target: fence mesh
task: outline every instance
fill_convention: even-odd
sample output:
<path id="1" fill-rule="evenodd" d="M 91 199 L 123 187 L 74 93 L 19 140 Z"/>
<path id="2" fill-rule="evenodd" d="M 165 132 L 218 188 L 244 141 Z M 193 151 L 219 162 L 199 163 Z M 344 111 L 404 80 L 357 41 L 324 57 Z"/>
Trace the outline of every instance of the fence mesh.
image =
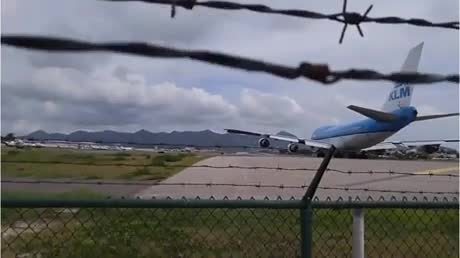
<path id="1" fill-rule="evenodd" d="M 366 257 L 458 257 L 459 250 L 458 223 L 458 210 L 439 209 L 364 209 L 365 247 Z M 353 219 L 352 210 L 346 209 L 315 209 L 314 213 L 313 232 L 313 257 L 351 257 L 352 251 L 352 227 Z"/>
<path id="2" fill-rule="evenodd" d="M 4 209 L 5 215 L 2 236 L 2 257 L 30 254 L 35 255 L 39 254 L 43 257 L 272 257 L 296 257 L 299 253 L 300 229 L 297 225 L 300 213 L 296 210 L 244 209 L 146 209 L 133 208 L 127 209 L 107 208 L 54 209 Z"/>
<path id="3" fill-rule="evenodd" d="M 2 208 L 2 257 L 299 257 L 302 238 L 300 231 L 300 210 L 296 208 L 275 208 L 271 207 L 247 208 L 182 208 L 144 208 L 82 207 L 76 208 Z M 458 225 L 458 209 L 387 208 L 364 208 L 365 220 L 365 249 L 368 257 L 458 257 L 459 248 Z M 318 207 L 313 209 L 313 257 L 350 257 L 352 252 L 352 228 L 353 220 L 352 209 L 348 207 Z"/>

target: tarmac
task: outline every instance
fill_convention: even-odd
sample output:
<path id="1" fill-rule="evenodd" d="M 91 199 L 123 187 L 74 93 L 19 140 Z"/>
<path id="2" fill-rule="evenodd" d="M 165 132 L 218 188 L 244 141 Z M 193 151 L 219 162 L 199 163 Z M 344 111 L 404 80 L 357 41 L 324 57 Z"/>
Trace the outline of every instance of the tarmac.
<path id="1" fill-rule="evenodd" d="M 204 160 L 194 165 L 229 167 L 229 168 L 201 168 L 191 167 L 162 182 L 168 184 L 209 184 L 196 186 L 184 185 L 160 185 L 148 187 L 136 193 L 135 196 L 145 199 L 156 198 L 196 198 L 207 199 L 212 197 L 216 199 L 230 198 L 257 199 L 300 199 L 305 194 L 307 187 L 311 182 L 322 160 L 321 158 L 280 156 L 238 156 L 224 155 Z M 332 159 L 320 183 L 315 195 L 321 200 L 353 199 L 366 200 L 391 199 L 402 200 L 406 197 L 408 200 L 439 199 L 437 200 L 458 198 L 459 184 L 459 161 L 430 161 L 416 160 L 412 161 L 388 160 Z M 275 169 L 231 168 L 231 166 L 250 167 L 271 167 Z M 284 168 L 295 169 L 308 168 L 308 170 L 280 170 L 275 168 Z M 222 186 L 212 184 L 232 184 Z M 238 185 L 253 185 L 251 186 L 236 186 Z M 263 185 L 272 185 L 264 188 Z M 402 172 L 411 174 L 398 174 Z"/>

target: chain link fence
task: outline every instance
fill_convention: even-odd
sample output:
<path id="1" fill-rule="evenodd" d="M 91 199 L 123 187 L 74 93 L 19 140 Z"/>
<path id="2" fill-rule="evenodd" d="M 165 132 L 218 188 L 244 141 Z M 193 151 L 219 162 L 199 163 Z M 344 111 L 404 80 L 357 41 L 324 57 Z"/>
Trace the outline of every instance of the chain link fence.
<path id="1" fill-rule="evenodd" d="M 409 209 L 400 208 L 396 209 L 392 208 L 385 209 L 377 208 L 364 210 L 365 246 L 365 257 L 458 257 L 459 248 L 458 227 L 458 210 L 442 209 L 438 210 L 417 208 Z M 352 210 L 347 209 L 314 209 L 313 257 L 351 257 L 352 252 L 353 218 Z"/>
<path id="2" fill-rule="evenodd" d="M 362 209 L 364 214 L 365 242 L 365 253 L 367 257 L 459 257 L 459 223 L 458 202 L 336 202 L 313 202 L 311 206 L 300 200 L 273 201 L 251 200 L 123 200 L 121 199 L 85 201 L 34 201 L 2 200 L 2 257 L 301 257 L 350 257 L 353 250 L 353 209 Z"/>

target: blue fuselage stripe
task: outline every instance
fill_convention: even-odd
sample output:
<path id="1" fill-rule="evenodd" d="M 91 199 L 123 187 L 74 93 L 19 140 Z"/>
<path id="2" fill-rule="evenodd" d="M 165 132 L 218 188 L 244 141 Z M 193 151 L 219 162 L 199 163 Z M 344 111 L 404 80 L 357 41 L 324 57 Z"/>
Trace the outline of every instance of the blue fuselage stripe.
<path id="1" fill-rule="evenodd" d="M 373 119 L 367 119 L 344 125 L 338 126 L 329 126 L 321 127 L 314 131 L 311 140 L 320 140 L 332 138 L 352 135 L 359 134 L 374 133 L 385 132 L 390 132 L 394 133 L 398 131 L 406 126 L 415 120 L 417 114 L 415 108 L 411 107 L 405 107 L 400 109 L 393 112 L 391 112 L 399 117 L 399 119 L 393 122 L 383 122 L 377 121 Z"/>

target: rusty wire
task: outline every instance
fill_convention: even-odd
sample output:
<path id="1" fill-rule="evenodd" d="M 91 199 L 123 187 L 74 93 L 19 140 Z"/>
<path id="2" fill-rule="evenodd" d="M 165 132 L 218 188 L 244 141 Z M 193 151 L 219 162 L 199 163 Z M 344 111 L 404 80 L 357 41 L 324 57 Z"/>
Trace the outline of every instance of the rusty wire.
<path id="1" fill-rule="evenodd" d="M 374 5 L 370 6 L 363 15 L 356 12 L 346 12 L 347 1 L 344 0 L 342 12 L 330 14 L 324 14 L 317 12 L 307 10 L 295 9 L 280 9 L 272 8 L 266 5 L 260 4 L 250 4 L 238 3 L 227 1 L 208 1 L 186 0 L 104 0 L 102 1 L 117 2 L 142 2 L 152 4 L 171 5 L 171 17 L 174 18 L 177 12 L 175 7 L 181 7 L 188 10 L 192 10 L 196 6 L 229 11 L 244 10 L 258 13 L 283 15 L 292 17 L 312 19 L 326 19 L 342 23 L 346 25 L 358 25 L 362 23 L 370 22 L 382 24 L 406 24 L 416 26 L 459 30 L 459 21 L 445 22 L 432 22 L 424 19 L 416 18 L 411 18 L 407 19 L 393 16 L 373 18 L 367 16 Z"/>
<path id="2" fill-rule="evenodd" d="M 232 165 L 230 164 L 225 166 L 209 165 L 189 165 L 171 164 L 165 165 L 147 164 L 108 163 L 71 162 L 61 161 L 23 161 L 5 160 L 1 163 L 10 163 L 33 164 L 45 164 L 50 165 L 54 164 L 59 165 L 63 164 L 67 165 L 88 166 L 112 166 L 119 167 L 117 166 L 134 167 L 156 167 L 179 168 L 193 168 L 214 169 L 218 170 L 229 169 L 248 170 L 248 172 L 259 170 L 266 170 L 289 171 L 293 172 L 310 171 L 317 171 L 317 168 L 299 167 L 295 168 L 267 166 L 250 166 Z M 326 171 L 334 173 L 346 174 L 351 175 L 356 174 L 379 175 L 388 175 L 411 176 L 416 176 L 421 177 L 425 176 L 434 177 L 440 177 L 459 178 L 460 174 L 437 174 L 428 172 L 423 174 L 414 172 L 404 172 L 388 170 L 389 171 L 375 171 L 371 170 L 365 171 L 356 171 L 327 168 Z"/>
<path id="3" fill-rule="evenodd" d="M 95 43 L 84 41 L 63 38 L 40 36 L 12 35 L 8 34 L 1 37 L 2 44 L 23 48 L 36 50 L 62 52 L 80 52 L 105 51 L 157 58 L 185 58 L 217 65 L 239 69 L 254 72 L 264 72 L 279 77 L 293 80 L 301 77 L 325 84 L 331 84 L 345 79 L 364 80 L 385 80 L 395 82 L 417 84 L 426 83 L 445 82 L 459 83 L 459 74 L 445 75 L 417 73 L 401 73 L 401 72 L 386 74 L 367 69 L 350 69 L 342 71 L 336 71 L 330 70 L 328 64 L 314 64 L 306 62 L 302 62 L 298 67 L 293 67 L 222 53 L 203 50 L 188 50 L 137 42 L 117 42 Z"/>
<path id="4" fill-rule="evenodd" d="M 392 16 L 373 18 L 368 16 L 374 5 L 370 5 L 362 15 L 356 12 L 346 12 L 347 0 L 344 0 L 343 4 L 342 13 L 324 14 L 307 10 L 295 9 L 280 9 L 272 8 L 266 5 L 258 4 L 245 4 L 226 1 L 208 1 L 186 0 L 104 0 L 102 1 L 117 2 L 143 2 L 151 4 L 156 4 L 171 5 L 171 17 L 174 18 L 177 12 L 176 9 L 177 6 L 181 7 L 185 9 L 191 10 L 196 6 L 230 11 L 243 10 L 267 14 L 274 14 L 283 15 L 300 18 L 315 19 L 325 19 L 335 21 L 344 24 L 339 41 L 340 45 L 343 41 L 348 25 L 356 26 L 361 37 L 365 37 L 360 24 L 363 23 L 368 23 L 370 22 L 382 24 L 405 24 L 422 27 L 426 27 L 450 29 L 459 30 L 459 22 L 457 21 L 435 23 L 424 19 L 416 18 L 409 18 L 409 19 Z"/>
<path id="5" fill-rule="evenodd" d="M 305 184 L 300 185 L 266 184 L 256 183 L 258 184 L 248 184 L 226 183 L 185 182 L 179 183 L 160 182 L 150 181 L 130 181 L 132 182 L 124 181 L 93 181 L 87 180 L 83 181 L 73 180 L 27 180 L 5 179 L 0 181 L 2 183 L 23 184 L 55 184 L 76 185 L 74 184 L 83 185 L 113 185 L 126 186 L 130 185 L 143 186 L 186 186 L 197 187 L 195 186 L 204 187 L 239 187 L 262 188 L 294 189 L 306 189 L 310 186 Z M 425 191 L 403 190 L 383 189 L 361 188 L 339 187 L 319 186 L 318 189 L 327 190 L 339 190 L 347 192 L 352 191 L 369 192 L 390 193 L 413 194 L 425 194 L 446 195 L 459 194 L 459 191 Z"/>

